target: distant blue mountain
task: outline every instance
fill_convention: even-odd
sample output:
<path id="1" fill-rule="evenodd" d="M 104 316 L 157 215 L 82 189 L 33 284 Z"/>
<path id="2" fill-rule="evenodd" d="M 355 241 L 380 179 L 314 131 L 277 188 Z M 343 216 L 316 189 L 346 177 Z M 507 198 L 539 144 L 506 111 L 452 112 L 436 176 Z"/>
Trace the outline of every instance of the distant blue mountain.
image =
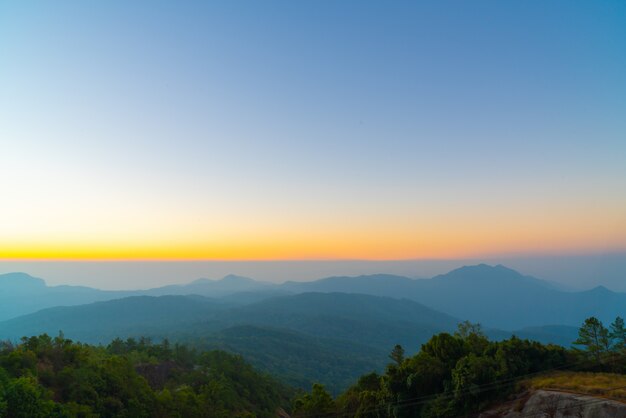
<path id="1" fill-rule="evenodd" d="M 289 282 L 279 285 L 261 282 L 248 278 L 230 275 L 220 280 L 199 279 L 186 285 L 174 285 L 139 291 L 107 291 L 77 286 L 46 286 L 44 281 L 21 273 L 0 275 L 0 320 L 6 319 L 33 312 L 47 307 L 76 305 L 130 296 L 197 295 L 220 298 L 236 304 L 247 304 L 259 302 L 271 297 L 313 292 L 334 293 L 354 293 L 400 299 L 408 299 L 461 319 L 480 323 L 487 327 L 511 331 L 531 327 L 539 327 L 551 324 L 578 327 L 588 316 L 595 316 L 608 323 L 618 316 L 626 317 L 626 294 L 613 292 L 603 287 L 577 292 L 560 290 L 552 283 L 521 274 L 502 265 L 492 266 L 482 264 L 473 266 L 466 266 L 429 279 L 413 279 L 401 276 L 383 274 L 352 277 L 331 277 L 309 282 Z"/>
<path id="2" fill-rule="evenodd" d="M 127 291 L 106 291 L 88 287 L 63 285 L 59 286 L 47 286 L 43 279 L 33 277 L 25 273 L 10 273 L 0 275 L 0 321 L 18 316 L 35 312 L 42 309 L 59 306 L 69 306 L 86 304 L 99 301 L 104 301 L 133 296 L 148 295 L 152 296 L 175 295 L 189 295 L 194 294 L 213 297 L 220 297 L 233 296 L 233 302 L 238 300 L 234 294 L 245 292 L 254 292 L 256 300 L 284 293 L 279 291 L 272 285 L 247 278 L 231 275 L 227 276 L 220 280 L 200 279 L 186 285 L 174 285 L 145 290 Z M 242 295 L 241 302 L 245 301 L 246 297 Z"/>
<path id="3" fill-rule="evenodd" d="M 293 292 L 315 291 L 320 292 L 348 292 L 410 299 L 459 318 L 481 323 L 485 326 L 509 330 L 553 324 L 579 326 L 588 316 L 596 316 L 607 323 L 617 316 L 626 316 L 626 294 L 613 292 L 602 287 L 580 292 L 569 292 L 558 290 L 552 283 L 524 275 L 500 265 L 494 266 L 481 264 L 474 266 L 466 266 L 429 279 L 412 279 L 401 276 L 375 275 L 352 277 L 332 277 L 312 282 L 287 282 L 281 287 Z"/>
<path id="4" fill-rule="evenodd" d="M 318 337 L 346 340 L 386 350 L 399 342 L 415 350 L 435 333 L 454 330 L 459 320 L 450 316 L 433 310 L 413 301 L 347 293 L 305 293 L 296 295 L 276 297 L 248 305 L 234 305 L 221 300 L 197 296 L 137 296 L 76 306 L 50 308 L 8 320 L 0 323 L 0 339 L 6 338 L 15 339 L 22 336 L 44 333 L 55 334 L 62 330 L 67 337 L 94 343 L 106 342 L 117 336 L 123 337 L 144 335 L 151 336 L 176 335 L 189 337 L 240 325 L 267 326 L 292 330 Z"/>
<path id="5" fill-rule="evenodd" d="M 124 297 L 134 294 L 134 292 L 118 291 L 106 291 L 80 286 L 47 286 L 43 280 L 24 273 L 10 273 L 0 275 L 0 320 L 6 319 L 40 310 L 49 307 L 75 305 Z"/>
<path id="6" fill-rule="evenodd" d="M 142 294 L 154 296 L 169 295 L 183 295 L 194 294 L 213 297 L 221 297 L 241 292 L 264 292 L 273 289 L 274 285 L 267 283 L 256 281 L 250 278 L 230 274 L 219 280 L 212 280 L 204 278 L 196 280 L 188 284 L 182 285 L 172 285 L 141 291 Z"/>

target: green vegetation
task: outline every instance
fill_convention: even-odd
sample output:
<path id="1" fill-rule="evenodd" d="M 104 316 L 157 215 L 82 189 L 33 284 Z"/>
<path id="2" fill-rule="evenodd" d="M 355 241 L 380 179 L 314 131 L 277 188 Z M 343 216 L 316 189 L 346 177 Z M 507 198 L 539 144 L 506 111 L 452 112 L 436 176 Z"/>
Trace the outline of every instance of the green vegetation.
<path id="1" fill-rule="evenodd" d="M 386 362 L 386 352 L 375 348 L 345 340 L 321 338 L 304 334 L 289 330 L 245 325 L 232 327 L 212 334 L 189 336 L 182 339 L 185 343 L 203 350 L 216 349 L 239 354 L 257 369 L 268 373 L 287 385 L 297 388 L 308 389 L 315 383 L 323 383 L 332 394 L 339 394 L 353 383 L 358 376 L 373 370 L 382 370 Z"/>
<path id="2" fill-rule="evenodd" d="M 408 354 L 402 345 L 396 344 L 389 353 L 387 366 L 382 373 L 368 371 L 336 398 L 322 384 L 314 383 L 310 393 L 297 393 L 267 376 L 258 373 L 239 356 L 219 350 L 203 351 L 184 344 L 172 344 L 166 339 L 156 344 L 145 338 L 115 339 L 106 346 L 94 346 L 73 342 L 62 335 L 52 338 L 45 334 L 22 339 L 20 344 L 0 343 L 0 417 L 276 417 L 284 406 L 296 418 L 329 416 L 415 418 L 455 417 L 478 412 L 522 389 L 549 388 L 625 400 L 626 370 L 624 339 L 624 323 L 619 317 L 607 328 L 596 318 L 591 317 L 582 324 L 576 344 L 581 348 L 571 349 L 512 337 L 501 341 L 489 341 L 478 324 L 463 321 L 454 334 L 444 332 L 433 336 L 413 355 Z M 237 327 L 222 335 L 222 342 L 241 340 L 251 356 L 270 365 L 275 359 L 263 356 L 267 343 L 275 344 L 292 337 L 284 332 L 254 327 Z M 332 374 L 333 363 L 323 363 L 323 354 L 314 375 Z M 301 350 L 306 339 L 295 345 L 286 343 L 282 355 L 288 358 L 292 350 Z M 319 360 L 312 351 L 311 367 Z M 273 341 L 267 339 L 275 332 Z"/>
<path id="3" fill-rule="evenodd" d="M 611 371 L 623 373 L 626 372 L 626 365 L 622 362 L 616 361 L 626 355 L 626 330 L 624 327 L 624 320 L 618 316 L 610 326 L 610 330 L 605 327 L 601 321 L 594 317 L 590 317 L 585 320 L 579 331 L 579 338 L 573 343 L 584 348 L 576 350 L 582 358 L 588 362 L 587 367 L 597 371 Z"/>
<path id="4" fill-rule="evenodd" d="M 197 352 L 183 345 L 170 345 L 167 339 L 160 344 L 152 344 L 146 339 L 115 340 L 106 347 L 96 347 L 72 342 L 61 335 L 53 339 L 45 334 L 37 337 L 23 338 L 20 344 L 3 343 L 0 349 L 0 416 L 13 418 L 66 417 L 274 417 L 281 404 L 287 404 L 290 394 L 287 389 L 270 378 L 259 374 L 240 357 L 220 351 Z"/>
<path id="5" fill-rule="evenodd" d="M 400 347 L 395 347 L 390 356 L 393 360 L 382 375 L 374 373 L 361 377 L 358 382 L 335 400 L 334 412 L 343 416 L 366 417 L 449 417 L 462 415 L 479 410 L 503 395 L 504 391 L 514 389 L 515 378 L 568 364 L 568 351 L 562 347 L 542 344 L 516 338 L 498 342 L 491 342 L 482 333 L 479 327 L 468 323 L 463 323 L 456 334 L 443 333 L 433 336 L 416 355 L 404 358 Z M 295 408 L 295 416 L 308 416 L 318 412 L 310 408 Z"/>
<path id="6" fill-rule="evenodd" d="M 579 338 L 576 342 L 583 349 L 568 349 L 554 345 L 546 345 L 514 337 L 501 341 L 489 341 L 484 335 L 480 326 L 466 322 L 459 324 L 456 334 L 441 333 L 432 337 L 415 356 L 405 357 L 403 348 L 397 344 L 388 356 L 392 360 L 383 374 L 372 373 L 365 375 L 339 397 L 332 399 L 321 385 L 315 385 L 312 392 L 298 398 L 294 403 L 294 416 L 299 417 L 322 416 L 326 414 L 366 418 L 373 417 L 416 418 L 455 417 L 477 412 L 523 388 L 541 388 L 550 387 L 621 399 L 626 398 L 626 379 L 624 375 L 606 372 L 626 372 L 623 321 L 618 317 L 608 331 L 597 318 L 587 318 L 579 331 Z"/>

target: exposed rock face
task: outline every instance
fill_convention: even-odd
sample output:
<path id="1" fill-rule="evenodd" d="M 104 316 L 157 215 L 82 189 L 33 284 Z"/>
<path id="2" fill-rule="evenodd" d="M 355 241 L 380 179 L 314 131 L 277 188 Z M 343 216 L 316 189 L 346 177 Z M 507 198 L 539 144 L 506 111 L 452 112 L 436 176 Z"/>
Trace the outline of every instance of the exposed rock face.
<path id="1" fill-rule="evenodd" d="M 480 414 L 479 418 L 626 418 L 626 404 L 606 399 L 557 391 L 538 390 L 520 398 Z"/>

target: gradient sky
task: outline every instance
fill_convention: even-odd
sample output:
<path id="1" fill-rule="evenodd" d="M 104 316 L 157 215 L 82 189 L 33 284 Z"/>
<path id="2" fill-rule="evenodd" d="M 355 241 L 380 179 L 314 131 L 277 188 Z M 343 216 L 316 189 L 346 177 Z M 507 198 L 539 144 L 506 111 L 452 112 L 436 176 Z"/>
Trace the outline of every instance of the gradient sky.
<path id="1" fill-rule="evenodd" d="M 626 250 L 626 1 L 434 1 L 430 2 L 308 1 L 228 1 L 220 2 L 86 1 L 3 1 L 0 5 L 0 259 L 401 259 L 600 253 Z"/>

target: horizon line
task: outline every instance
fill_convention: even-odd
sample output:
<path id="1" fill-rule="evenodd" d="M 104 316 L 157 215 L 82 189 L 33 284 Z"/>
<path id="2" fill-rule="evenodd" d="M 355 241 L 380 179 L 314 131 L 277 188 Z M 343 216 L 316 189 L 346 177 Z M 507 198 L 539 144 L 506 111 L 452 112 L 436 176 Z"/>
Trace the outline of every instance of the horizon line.
<path id="1" fill-rule="evenodd" d="M 607 251 L 577 251 L 533 252 L 515 252 L 494 254 L 444 257 L 434 257 L 380 258 L 303 258 L 243 258 L 239 259 L 233 258 L 116 258 L 30 258 L 0 258 L 0 263 L 31 262 L 79 262 L 90 263 L 94 262 L 129 263 L 135 262 L 156 263 L 160 262 L 173 263 L 200 263 L 204 262 L 227 263 L 237 262 L 244 263 L 266 263 L 279 262 L 283 263 L 316 262 L 414 262 L 437 261 L 454 261 L 509 258 L 525 258 L 576 257 L 626 254 L 626 248 Z"/>

